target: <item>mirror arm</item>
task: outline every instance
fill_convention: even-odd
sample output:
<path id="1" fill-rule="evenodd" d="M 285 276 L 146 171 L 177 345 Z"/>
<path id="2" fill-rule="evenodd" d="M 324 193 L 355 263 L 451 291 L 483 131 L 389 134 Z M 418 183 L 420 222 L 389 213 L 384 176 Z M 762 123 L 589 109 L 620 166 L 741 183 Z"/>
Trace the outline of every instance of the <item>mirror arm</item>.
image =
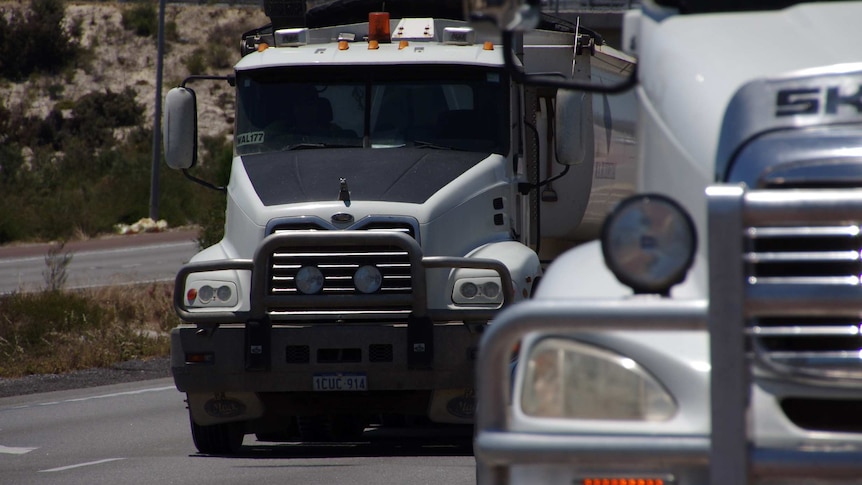
<path id="1" fill-rule="evenodd" d="M 227 193 L 226 187 L 222 186 L 218 186 L 211 183 L 202 179 L 197 178 L 189 173 L 188 169 L 182 169 L 182 172 L 186 178 L 205 187 L 215 190 Z"/>
<path id="2" fill-rule="evenodd" d="M 185 78 L 179 86 L 185 88 L 188 83 L 192 81 L 203 80 L 207 80 L 226 81 L 232 86 L 234 86 L 236 78 L 234 74 L 224 76 L 202 75 L 192 75 Z"/>
<path id="3" fill-rule="evenodd" d="M 503 45 L 503 54 L 506 68 L 512 79 L 519 83 L 534 86 L 556 88 L 606 94 L 618 94 L 629 90 L 635 87 L 637 83 L 637 63 L 633 64 L 633 68 L 629 77 L 617 84 L 608 86 L 590 83 L 583 83 L 563 80 L 547 75 L 526 74 L 521 66 L 517 65 L 514 58 L 514 32 L 505 29 L 502 33 Z"/>

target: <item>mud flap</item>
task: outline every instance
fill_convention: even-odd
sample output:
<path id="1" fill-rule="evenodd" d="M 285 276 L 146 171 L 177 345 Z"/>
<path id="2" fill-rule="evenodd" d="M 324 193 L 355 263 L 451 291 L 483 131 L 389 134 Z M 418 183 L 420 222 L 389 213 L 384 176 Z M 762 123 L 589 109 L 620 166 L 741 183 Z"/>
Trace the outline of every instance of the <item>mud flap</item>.
<path id="1" fill-rule="evenodd" d="M 271 362 L 271 325 L 268 319 L 261 321 L 247 321 L 245 328 L 245 369 L 248 371 L 266 371 L 270 370 Z"/>
<path id="2" fill-rule="evenodd" d="M 433 324 L 430 318 L 411 315 L 408 319 L 407 349 L 408 365 L 409 369 L 431 369 L 433 361 L 434 348 L 433 345 Z"/>

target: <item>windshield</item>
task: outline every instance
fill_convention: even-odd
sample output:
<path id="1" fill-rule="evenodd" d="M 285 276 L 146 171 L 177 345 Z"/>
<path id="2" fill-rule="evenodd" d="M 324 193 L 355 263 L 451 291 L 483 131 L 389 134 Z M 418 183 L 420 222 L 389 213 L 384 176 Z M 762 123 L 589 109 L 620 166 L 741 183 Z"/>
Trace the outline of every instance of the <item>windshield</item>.
<path id="1" fill-rule="evenodd" d="M 502 70 L 464 66 L 391 66 L 293 67 L 237 72 L 238 103 L 235 138 L 238 155 L 325 147 L 361 147 L 372 148 L 413 147 L 460 150 L 507 154 L 509 116 L 505 74 Z"/>

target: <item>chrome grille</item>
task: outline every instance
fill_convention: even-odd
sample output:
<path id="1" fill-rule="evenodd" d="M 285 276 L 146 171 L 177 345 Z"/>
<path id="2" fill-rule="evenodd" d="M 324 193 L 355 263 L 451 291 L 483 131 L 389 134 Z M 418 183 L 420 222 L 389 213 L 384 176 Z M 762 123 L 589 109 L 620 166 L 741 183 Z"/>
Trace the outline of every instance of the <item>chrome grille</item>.
<path id="1" fill-rule="evenodd" d="M 410 261 L 408 252 L 398 247 L 341 247 L 337 248 L 321 248 L 312 252 L 306 247 L 298 251 L 285 248 L 272 254 L 271 265 L 271 282 L 270 293 L 275 294 L 293 294 L 298 293 L 295 282 L 296 274 L 302 266 L 315 266 L 323 272 L 324 279 L 323 294 L 357 294 L 353 281 L 353 274 L 362 266 L 369 265 L 377 267 L 383 276 L 383 280 L 380 292 L 386 294 L 409 294 L 412 290 Z"/>
<path id="2" fill-rule="evenodd" d="M 859 226 L 855 225 L 846 226 L 800 227 L 756 227 L 747 229 L 748 249 L 745 256 L 745 262 L 749 267 L 748 274 L 750 283 L 788 282 L 824 284 L 857 284 L 862 270 L 862 260 L 859 255 L 862 248 L 862 239 Z"/>
<path id="3" fill-rule="evenodd" d="M 859 203 L 857 191 L 847 191 L 776 189 L 749 193 L 743 217 L 743 273 L 749 301 L 747 328 L 753 351 L 759 362 L 774 371 L 817 378 L 827 377 L 862 381 L 862 315 L 858 301 L 862 299 L 862 232 L 858 223 L 862 213 L 853 213 L 852 206 Z M 852 198 L 844 203 L 842 196 Z"/>
<path id="4" fill-rule="evenodd" d="M 396 234 L 402 234 L 414 239 L 416 232 L 414 224 L 402 221 L 366 219 L 352 225 L 350 230 L 335 230 L 320 220 L 302 220 L 272 225 L 272 233 L 278 235 L 280 242 L 269 250 L 267 294 L 272 297 L 266 311 L 273 320 L 323 323 L 405 321 L 412 310 L 414 283 L 414 257 L 421 259 L 416 243 Z M 313 295 L 304 294 L 297 289 L 296 278 L 300 269 L 307 266 L 318 268 L 323 276 L 323 288 Z M 373 266 L 380 272 L 382 279 L 380 289 L 370 294 L 363 293 L 356 289 L 353 276 L 362 266 Z"/>

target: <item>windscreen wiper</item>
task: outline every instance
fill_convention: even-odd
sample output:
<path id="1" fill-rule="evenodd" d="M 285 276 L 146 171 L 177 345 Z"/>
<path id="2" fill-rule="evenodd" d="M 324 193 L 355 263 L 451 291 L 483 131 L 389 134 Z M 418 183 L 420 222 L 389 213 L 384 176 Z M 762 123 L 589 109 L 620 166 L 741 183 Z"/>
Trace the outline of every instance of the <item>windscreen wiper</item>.
<path id="1" fill-rule="evenodd" d="M 449 146 L 442 145 L 426 141 L 416 140 L 412 142 L 414 147 L 419 148 L 427 148 L 441 150 L 457 150 L 462 151 L 462 150 Z"/>

